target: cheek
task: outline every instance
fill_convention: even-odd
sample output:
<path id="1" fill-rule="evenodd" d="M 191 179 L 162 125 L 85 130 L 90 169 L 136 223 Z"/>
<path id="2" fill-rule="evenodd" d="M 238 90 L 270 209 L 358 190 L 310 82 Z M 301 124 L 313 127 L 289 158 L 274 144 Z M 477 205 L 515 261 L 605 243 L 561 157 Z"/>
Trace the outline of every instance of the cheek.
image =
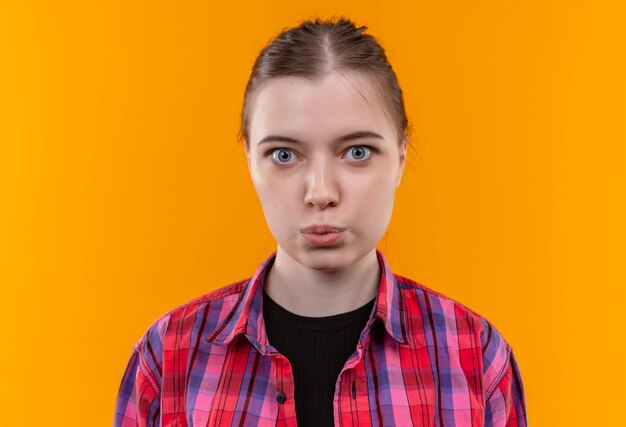
<path id="1" fill-rule="evenodd" d="M 345 191 L 344 204 L 349 206 L 348 210 L 353 214 L 351 216 L 364 226 L 374 229 L 387 223 L 393 209 L 396 188 L 395 183 L 388 175 L 383 176 L 376 176 L 369 179 L 362 179 L 357 182 L 353 182 Z"/>
<path id="2" fill-rule="evenodd" d="M 268 181 L 255 183 L 256 190 L 267 219 L 271 222 L 278 221 L 284 221 L 290 218 L 289 212 L 293 212 L 297 207 L 297 201 L 294 196 L 294 189 L 289 187 L 288 182 L 276 180 L 277 181 Z"/>
<path id="3" fill-rule="evenodd" d="M 348 198 L 353 198 L 350 196 L 356 196 L 358 199 L 357 203 L 370 205 L 374 208 L 378 208 L 380 203 L 392 201 L 395 193 L 395 182 L 388 173 L 375 174 L 356 176 L 347 183 L 344 190 Z"/>

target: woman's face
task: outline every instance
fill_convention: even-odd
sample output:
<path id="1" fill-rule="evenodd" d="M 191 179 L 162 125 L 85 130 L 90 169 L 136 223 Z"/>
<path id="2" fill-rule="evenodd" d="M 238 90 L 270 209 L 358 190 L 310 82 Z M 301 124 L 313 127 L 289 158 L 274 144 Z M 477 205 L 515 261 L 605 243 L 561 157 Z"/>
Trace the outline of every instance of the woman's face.
<path id="1" fill-rule="evenodd" d="M 339 270 L 349 266 L 373 250 L 384 234 L 391 218 L 395 191 L 400 182 L 405 162 L 406 142 L 399 146 L 397 133 L 385 110 L 381 99 L 367 79 L 358 73 L 333 71 L 317 82 L 298 77 L 283 77 L 270 79 L 258 89 L 252 106 L 247 151 L 249 170 L 269 227 L 281 250 L 302 264 L 317 270 Z M 302 231 L 314 225 L 327 225 L 344 229 L 339 232 L 324 235 Z"/>

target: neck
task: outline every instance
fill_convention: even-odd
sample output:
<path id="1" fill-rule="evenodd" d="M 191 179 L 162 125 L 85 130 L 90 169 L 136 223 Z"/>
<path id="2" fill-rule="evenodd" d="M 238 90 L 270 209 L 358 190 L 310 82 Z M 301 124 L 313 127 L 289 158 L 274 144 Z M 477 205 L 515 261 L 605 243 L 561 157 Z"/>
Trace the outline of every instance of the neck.
<path id="1" fill-rule="evenodd" d="M 310 268 L 291 257 L 279 247 L 274 262 L 267 274 L 265 279 L 264 290 L 272 299 L 288 311 L 303 316 L 316 317 L 329 316 L 354 310 L 364 305 L 377 296 L 380 279 L 380 269 L 375 249 L 345 268 L 333 270 L 318 270 Z"/>

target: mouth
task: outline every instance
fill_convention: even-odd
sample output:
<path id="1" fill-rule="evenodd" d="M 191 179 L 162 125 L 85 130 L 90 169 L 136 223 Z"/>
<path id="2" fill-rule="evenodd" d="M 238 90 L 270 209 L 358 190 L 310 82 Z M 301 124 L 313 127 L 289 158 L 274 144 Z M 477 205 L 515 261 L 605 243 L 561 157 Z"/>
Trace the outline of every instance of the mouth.
<path id="1" fill-rule="evenodd" d="M 344 228 L 324 224 L 320 225 L 316 225 L 302 229 L 301 231 L 303 236 L 310 245 L 318 247 L 327 247 L 336 245 L 342 238 L 342 232 L 346 229 Z"/>

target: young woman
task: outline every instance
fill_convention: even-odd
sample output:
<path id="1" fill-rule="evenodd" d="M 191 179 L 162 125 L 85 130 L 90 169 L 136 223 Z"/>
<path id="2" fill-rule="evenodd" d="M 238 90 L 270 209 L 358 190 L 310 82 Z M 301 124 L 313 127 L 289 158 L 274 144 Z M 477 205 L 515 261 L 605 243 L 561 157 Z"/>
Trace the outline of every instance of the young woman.
<path id="1" fill-rule="evenodd" d="M 262 50 L 255 63 L 244 96 L 241 131 L 251 178 L 277 246 L 251 277 L 208 293 L 167 313 L 157 319 L 135 345 L 119 390 L 114 425 L 119 426 L 521 426 L 527 425 L 523 385 L 510 345 L 484 317 L 451 299 L 405 277 L 393 274 L 384 256 L 376 247 L 390 221 L 396 188 L 400 184 L 405 163 L 408 134 L 402 91 L 378 41 L 348 20 L 322 21 L 318 19 L 284 31 Z"/>

